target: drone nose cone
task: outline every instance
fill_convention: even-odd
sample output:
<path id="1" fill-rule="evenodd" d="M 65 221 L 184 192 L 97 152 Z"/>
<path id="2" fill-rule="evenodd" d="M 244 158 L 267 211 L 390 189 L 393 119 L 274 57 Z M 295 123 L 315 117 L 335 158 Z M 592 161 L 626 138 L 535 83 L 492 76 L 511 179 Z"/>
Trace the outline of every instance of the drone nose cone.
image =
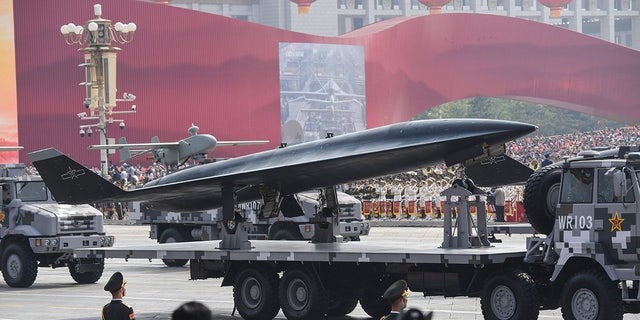
<path id="1" fill-rule="evenodd" d="M 510 127 L 511 131 L 519 133 L 527 134 L 536 131 L 539 127 L 531 124 L 521 122 L 509 121 L 509 124 L 506 125 Z"/>
<path id="2" fill-rule="evenodd" d="M 490 133 L 487 138 L 488 142 L 503 143 L 519 138 L 535 131 L 539 128 L 537 126 L 530 124 L 521 122 L 501 120 L 493 120 L 495 121 L 487 122 L 486 125 L 487 133 Z"/>

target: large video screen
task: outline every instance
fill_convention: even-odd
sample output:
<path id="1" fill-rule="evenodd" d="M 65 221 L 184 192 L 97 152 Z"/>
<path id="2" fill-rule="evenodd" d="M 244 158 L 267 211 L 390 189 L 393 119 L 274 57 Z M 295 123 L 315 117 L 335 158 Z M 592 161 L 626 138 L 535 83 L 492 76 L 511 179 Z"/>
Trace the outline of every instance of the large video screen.
<path id="1" fill-rule="evenodd" d="M 364 64 L 364 50 L 363 46 L 302 43 L 279 43 L 280 94 L 282 142 L 293 144 L 325 138 L 329 134 L 338 135 L 366 129 L 365 69 Z"/>

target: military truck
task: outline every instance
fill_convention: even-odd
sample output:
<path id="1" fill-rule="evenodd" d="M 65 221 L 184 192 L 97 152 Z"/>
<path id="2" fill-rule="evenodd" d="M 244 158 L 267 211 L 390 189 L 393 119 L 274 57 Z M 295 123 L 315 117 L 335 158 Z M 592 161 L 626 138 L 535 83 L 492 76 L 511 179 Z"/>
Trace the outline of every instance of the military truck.
<path id="1" fill-rule="evenodd" d="M 262 200 L 239 204 L 240 215 L 251 222 L 249 234 L 249 239 L 296 240 L 311 240 L 314 234 L 315 228 L 313 219 L 321 208 L 320 190 L 311 190 L 284 197 L 277 217 L 268 219 L 260 218 L 259 213 L 263 205 Z M 146 208 L 138 202 L 131 202 L 129 206 L 129 220 L 135 224 L 150 224 L 150 238 L 155 239 L 160 243 L 209 240 L 220 240 L 222 227 L 222 213 L 220 209 L 192 212 L 161 212 Z M 369 235 L 370 225 L 363 219 L 361 201 L 343 192 L 337 192 L 339 207 L 339 219 L 337 235 L 341 237 L 341 241 L 359 241 L 361 236 Z M 163 259 L 164 263 L 169 266 L 181 266 L 187 263 L 187 259 Z"/>
<path id="2" fill-rule="evenodd" d="M 106 235 L 103 226 L 102 213 L 89 205 L 62 205 L 55 202 L 42 179 L 35 175 L 28 175 L 24 164 L 1 164 L 0 169 L 0 186 L 2 190 L 0 197 L 1 208 L 0 215 L 0 267 L 5 282 L 12 287 L 28 287 L 33 284 L 37 276 L 38 267 L 68 267 L 71 277 L 78 283 L 93 283 L 99 280 L 103 272 L 104 266 L 104 258 L 75 258 L 72 249 L 86 248 L 111 247 L 114 242 L 113 236 Z"/>
<path id="3" fill-rule="evenodd" d="M 191 279 L 223 278 L 222 286 L 232 286 L 235 306 L 243 319 L 273 319 L 280 309 L 288 319 L 320 319 L 325 315 L 343 315 L 351 312 L 358 302 L 371 317 L 378 318 L 390 309 L 381 299 L 383 291 L 396 279 L 406 279 L 411 291 L 432 295 L 479 297 L 485 319 L 537 319 L 540 310 L 561 308 L 564 319 L 622 319 L 624 313 L 637 313 L 640 309 L 640 224 L 637 217 L 640 212 L 640 153 L 634 148 L 599 151 L 591 150 L 535 173 L 527 180 L 524 201 L 528 217 L 544 236 L 531 236 L 522 245 L 490 243 L 487 234 L 485 203 L 486 192 L 465 180 L 455 181 L 451 187 L 441 193 L 445 198 L 443 242 L 438 246 L 418 240 L 412 243 L 381 241 L 350 242 L 338 244 L 332 241 L 290 242 L 247 240 L 247 229 L 240 226 L 233 235 L 224 235 L 222 241 L 208 241 L 113 248 L 78 250 L 77 255 L 88 258 L 171 258 L 190 259 Z M 331 212 L 337 203 L 327 196 L 327 207 L 319 213 Z M 476 221 L 469 214 L 471 206 L 478 209 Z M 451 218 L 453 211 L 459 215 L 455 222 Z M 324 194 L 332 194 L 328 187 Z"/>

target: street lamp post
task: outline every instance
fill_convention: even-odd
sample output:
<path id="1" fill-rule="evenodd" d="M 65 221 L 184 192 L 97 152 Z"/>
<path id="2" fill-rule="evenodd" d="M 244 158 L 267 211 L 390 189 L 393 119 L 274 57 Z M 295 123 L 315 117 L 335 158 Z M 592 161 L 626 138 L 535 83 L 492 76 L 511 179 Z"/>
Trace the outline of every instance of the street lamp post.
<path id="1" fill-rule="evenodd" d="M 107 144 L 106 129 L 107 125 L 115 122 L 119 123 L 120 130 L 125 128 L 124 120 L 113 119 L 113 114 L 136 113 L 136 108 L 135 104 L 130 111 L 114 111 L 117 102 L 124 101 L 132 102 L 136 98 L 134 94 L 125 93 L 121 99 L 116 98 L 116 55 L 121 49 L 111 45 L 112 41 L 123 44 L 133 41 L 133 36 L 137 28 L 134 23 L 125 24 L 118 22 L 112 25 L 111 20 L 102 19 L 102 8 L 100 4 L 94 4 L 94 10 L 95 18 L 87 21 L 84 26 L 78 26 L 72 23 L 64 24 L 60 29 L 68 45 L 78 44 L 87 46 L 78 50 L 84 53 L 84 62 L 78 66 L 85 68 L 85 81 L 79 84 L 85 87 L 84 107 L 90 110 L 90 116 L 85 111 L 76 115 L 82 120 L 99 120 L 96 124 L 80 125 L 80 136 L 91 136 L 94 128 L 99 131 L 101 145 Z M 101 173 L 104 177 L 108 177 L 108 169 L 107 150 L 100 149 Z"/>

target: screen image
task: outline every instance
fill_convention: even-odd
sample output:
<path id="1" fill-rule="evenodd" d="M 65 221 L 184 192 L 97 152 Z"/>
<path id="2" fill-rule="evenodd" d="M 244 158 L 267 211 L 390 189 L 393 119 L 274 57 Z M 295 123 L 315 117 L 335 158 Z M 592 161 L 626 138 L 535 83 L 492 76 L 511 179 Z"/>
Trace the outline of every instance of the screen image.
<path id="1" fill-rule="evenodd" d="M 295 43 L 279 43 L 280 92 L 282 143 L 293 144 L 325 138 L 329 134 L 338 135 L 366 129 L 365 72 L 364 63 L 364 48 L 360 46 L 327 44 Z"/>

